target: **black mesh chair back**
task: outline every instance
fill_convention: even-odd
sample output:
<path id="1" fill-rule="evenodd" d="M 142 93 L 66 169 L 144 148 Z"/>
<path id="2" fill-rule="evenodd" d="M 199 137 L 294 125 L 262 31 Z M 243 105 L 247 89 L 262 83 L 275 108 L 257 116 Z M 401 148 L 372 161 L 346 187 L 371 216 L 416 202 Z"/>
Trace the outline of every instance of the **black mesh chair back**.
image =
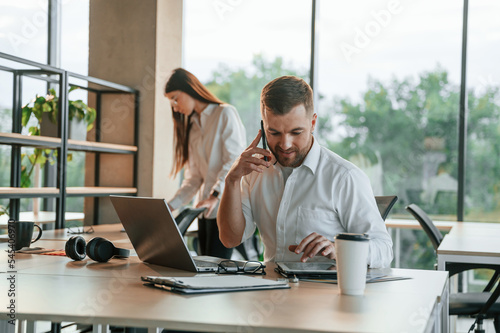
<path id="1" fill-rule="evenodd" d="M 437 249 L 443 238 L 441 233 L 434 224 L 430 218 L 420 207 L 415 204 L 409 204 L 406 208 L 415 218 L 420 224 L 422 228 L 428 236 L 435 250 Z"/>
<path id="2" fill-rule="evenodd" d="M 191 224 L 201 213 L 205 211 L 206 208 L 184 208 L 178 215 L 175 219 L 181 234 L 184 235 Z"/>
<path id="3" fill-rule="evenodd" d="M 398 197 L 396 196 L 375 196 L 375 199 L 380 213 L 384 221 L 388 215 L 390 211 L 398 199 Z"/>

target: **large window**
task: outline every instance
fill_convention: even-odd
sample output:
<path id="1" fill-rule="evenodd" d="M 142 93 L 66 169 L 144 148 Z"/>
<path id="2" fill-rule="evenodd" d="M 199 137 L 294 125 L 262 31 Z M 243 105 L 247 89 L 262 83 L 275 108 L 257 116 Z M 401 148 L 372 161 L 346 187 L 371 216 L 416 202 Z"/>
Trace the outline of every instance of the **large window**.
<path id="1" fill-rule="evenodd" d="M 48 0 L 31 0 L 15 1 L 1 0 L 0 25 L 0 52 L 6 53 L 38 62 L 42 63 L 46 63 L 47 59 L 48 42 Z"/>
<path id="2" fill-rule="evenodd" d="M 63 1 L 61 8 L 61 67 L 66 70 L 84 75 L 88 75 L 89 43 L 89 0 L 79 0 L 77 1 Z"/>
<path id="3" fill-rule="evenodd" d="M 0 52 L 42 63 L 48 63 L 48 51 L 50 47 L 56 55 L 51 64 L 86 76 L 88 72 L 89 18 L 89 0 L 69 1 L 53 1 L 55 17 L 54 31 L 58 37 L 51 40 L 49 46 L 49 0 L 43 0 L 9 1 L 1 0 L 0 27 Z M 13 74 L 7 71 L 0 71 L 0 89 L 3 97 L 0 101 L 0 132 L 12 132 L 12 90 Z M 33 148 L 23 148 L 23 166 L 27 170 L 29 185 L 25 182 L 24 186 L 32 187 L 47 186 L 55 186 L 55 180 L 47 175 L 55 172 L 55 166 L 47 163 L 33 167 L 28 158 L 33 154 Z M 46 82 L 24 77 L 22 87 L 22 104 L 32 104 L 36 95 L 45 96 L 49 87 Z M 70 186 L 83 186 L 84 154 L 70 152 L 67 180 Z M 0 186 L 10 186 L 10 146 L 0 145 Z M 85 140 L 85 124 L 74 122 L 71 126 L 71 138 Z M 83 211 L 83 198 L 67 198 L 67 211 Z M 87 101 L 87 91 L 80 90 L 71 92 L 70 99 Z M 41 199 L 22 199 L 21 204 L 23 211 L 33 209 L 33 201 L 38 203 Z M 22 134 L 28 134 L 29 127 L 37 125 L 37 121 L 32 117 L 29 123 L 23 127 Z M 1 59 L 0 65 L 13 66 L 11 62 Z M 8 207 L 8 200 L 1 200 L 0 206 Z M 58 86 L 52 86 L 57 92 Z M 78 136 L 74 133 L 84 133 Z M 53 200 L 44 200 L 49 203 Z M 29 65 L 24 67 L 29 70 Z"/>
<path id="4" fill-rule="evenodd" d="M 311 2 L 299 0 L 251 1 L 219 1 L 185 0 L 184 67 L 195 75 L 213 91 L 222 100 L 235 106 L 238 110 L 247 130 L 247 141 L 250 142 L 257 134 L 260 119 L 259 102 L 260 91 L 267 82 L 279 76 L 287 74 L 295 74 L 308 80 L 310 57 Z"/>
<path id="5" fill-rule="evenodd" d="M 318 111 L 325 124 L 318 135 L 320 139 L 334 151 L 361 167 L 369 176 L 376 195 L 399 195 L 399 201 L 393 212 L 403 214 L 405 204 L 416 203 L 430 213 L 439 214 L 440 219 L 456 219 L 457 171 L 457 127 L 460 78 L 462 3 L 448 0 L 437 3 L 426 0 L 413 3 L 394 1 L 363 1 L 338 3 L 329 1 L 320 1 L 319 87 L 320 99 Z"/>
<path id="6" fill-rule="evenodd" d="M 498 65 L 498 59 L 500 59 L 500 24 L 497 18 L 500 14 L 500 3 L 492 1 L 471 1 L 469 15 L 469 36 L 467 69 L 468 105 L 469 109 L 468 126 L 467 156 L 465 198 L 465 219 L 469 221 L 499 221 L 500 211 L 500 69 Z"/>
<path id="7" fill-rule="evenodd" d="M 317 31 L 318 37 L 317 85 L 315 89 L 320 98 L 316 106 L 320 121 L 316 135 L 320 142 L 362 168 L 370 177 L 375 194 L 397 194 L 399 198 L 393 217 L 410 217 L 403 208 L 410 203 L 416 203 L 438 220 L 455 220 L 457 216 L 459 123 L 462 53 L 463 3 L 451 0 L 438 1 L 424 0 L 417 3 L 402 1 L 358 1 L 354 3 L 318 0 Z M 253 138 L 257 130 L 259 91 L 269 80 L 289 72 L 308 79 L 310 57 L 311 1 L 236 2 L 185 0 L 184 66 L 195 74 L 220 97 L 238 108 L 246 125 L 248 141 Z M 467 220 L 496 221 L 500 208 L 499 93 L 500 71 L 495 67 L 500 51 L 495 14 L 500 13 L 499 5 L 485 0 L 472 2 L 469 7 L 467 78 L 469 114 L 464 212 Z"/>
<path id="8" fill-rule="evenodd" d="M 89 45 L 89 0 L 80 0 L 78 1 L 64 1 L 61 5 L 61 67 L 67 70 L 84 75 L 88 75 Z M 67 186 L 85 186 L 84 177 L 81 177 L 85 169 L 85 163 L 86 153 L 71 152 L 71 157 L 68 163 Z M 86 140 L 86 126 L 85 122 L 79 122 L 75 119 L 70 125 L 70 139 L 82 140 Z M 84 205 L 84 197 L 71 197 L 66 199 L 67 211 L 78 212 L 83 211 Z M 81 100 L 87 103 L 88 99 L 88 94 L 86 90 L 73 90 L 69 96 L 70 100 Z M 86 86 L 87 82 L 83 81 L 79 84 Z"/>
<path id="9" fill-rule="evenodd" d="M 48 0 L 36 0 L 14 1 L 1 0 L 0 25 L 0 52 L 42 63 L 47 63 L 48 37 Z M 0 98 L 0 117 L 2 117 L 0 124 L 0 131 L 5 132 L 11 132 L 12 92 L 12 86 L 13 76 L 10 72 L 0 71 L 0 89 L 2 98 Z M 41 86 L 33 80 L 27 80 L 23 94 L 27 96 L 31 94 L 34 98 L 33 92 Z M 12 63 L 0 58 L 0 65 L 10 66 Z M 4 149 L 1 156 L 5 156 Z M 38 93 L 44 93 L 44 89 Z"/>

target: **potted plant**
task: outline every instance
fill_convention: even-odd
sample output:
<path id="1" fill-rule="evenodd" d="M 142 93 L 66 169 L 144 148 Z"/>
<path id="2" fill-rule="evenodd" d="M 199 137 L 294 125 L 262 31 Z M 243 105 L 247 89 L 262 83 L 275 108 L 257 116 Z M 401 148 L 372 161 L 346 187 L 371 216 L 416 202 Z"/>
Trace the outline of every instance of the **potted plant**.
<path id="1" fill-rule="evenodd" d="M 43 122 L 48 120 L 54 124 L 57 124 L 58 118 L 58 98 L 54 89 L 50 89 L 46 97 L 37 95 L 36 98 L 22 108 L 22 126 L 27 128 L 29 120 L 34 116 L 37 120 L 37 124 L 28 128 L 29 135 L 37 136 L 41 135 L 41 127 Z M 30 187 L 31 183 L 30 177 L 36 165 L 44 166 L 46 162 L 55 163 L 57 156 L 57 152 L 50 149 L 35 148 L 33 154 L 21 154 L 22 165 L 21 170 L 21 187 Z M 68 111 L 68 118 L 70 122 L 75 119 L 79 122 L 83 121 L 87 124 L 86 129 L 88 131 L 92 130 L 96 117 L 96 110 L 90 107 L 81 100 L 69 100 Z M 68 161 L 72 160 L 72 155 L 68 153 Z M 72 86 L 69 92 L 79 88 Z"/>

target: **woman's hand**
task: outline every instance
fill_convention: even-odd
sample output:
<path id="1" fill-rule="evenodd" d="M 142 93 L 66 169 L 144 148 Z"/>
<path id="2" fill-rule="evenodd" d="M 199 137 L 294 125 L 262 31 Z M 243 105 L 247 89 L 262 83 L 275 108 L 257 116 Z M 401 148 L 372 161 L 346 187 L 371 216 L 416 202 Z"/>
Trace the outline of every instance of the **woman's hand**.
<path id="1" fill-rule="evenodd" d="M 195 208 L 199 208 L 204 207 L 208 210 L 204 211 L 206 212 L 206 216 L 210 216 L 213 211 L 215 208 L 219 200 L 219 199 L 211 195 L 206 199 L 199 202 L 198 203 Z"/>

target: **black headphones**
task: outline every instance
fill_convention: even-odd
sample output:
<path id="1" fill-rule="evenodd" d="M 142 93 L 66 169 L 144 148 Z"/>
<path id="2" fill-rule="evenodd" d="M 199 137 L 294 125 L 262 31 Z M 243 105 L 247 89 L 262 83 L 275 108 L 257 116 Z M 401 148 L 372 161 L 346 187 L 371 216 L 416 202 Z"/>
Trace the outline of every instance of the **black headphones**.
<path id="1" fill-rule="evenodd" d="M 87 255 L 92 259 L 99 262 L 106 262 L 113 257 L 118 258 L 128 258 L 130 254 L 130 250 L 127 249 L 117 248 L 113 245 L 111 241 L 101 237 L 93 237 L 86 245 L 85 239 L 81 236 L 73 236 L 65 243 L 65 252 L 68 257 L 74 260 L 79 261 L 83 260 Z"/>

